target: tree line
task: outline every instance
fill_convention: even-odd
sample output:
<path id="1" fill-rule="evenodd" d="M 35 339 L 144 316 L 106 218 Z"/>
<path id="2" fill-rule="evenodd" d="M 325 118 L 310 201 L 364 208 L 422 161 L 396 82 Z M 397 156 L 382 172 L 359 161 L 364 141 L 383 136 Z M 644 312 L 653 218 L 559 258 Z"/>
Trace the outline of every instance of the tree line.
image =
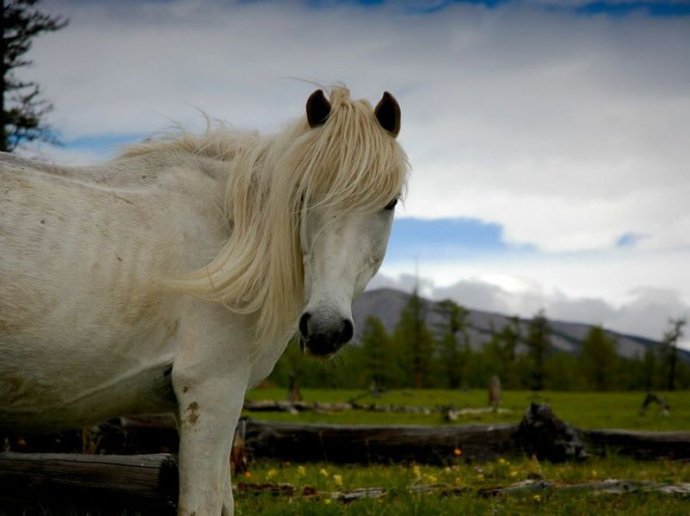
<path id="1" fill-rule="evenodd" d="M 366 319 L 360 345 L 351 345 L 328 361 L 306 358 L 295 341 L 291 342 L 268 381 L 278 386 L 288 386 L 291 377 L 302 387 L 381 389 L 404 388 L 486 388 L 492 376 L 498 376 L 504 389 L 535 390 L 671 390 L 690 387 L 690 364 L 679 359 L 678 346 L 686 323 L 685 319 L 671 320 L 658 349 L 649 347 L 641 354 L 632 358 L 618 355 L 616 340 L 600 326 L 593 326 L 584 337 L 578 354 L 559 351 L 552 345 L 552 331 L 543 310 L 526 322 L 512 316 L 504 327 L 494 328 L 481 346 L 471 347 L 468 332 L 468 311 L 449 299 L 436 304 L 433 309 L 441 313 L 443 323 L 434 328 L 428 327 L 424 300 L 414 292 L 408 301 L 394 330 L 389 333 L 381 321 L 372 315 Z"/>

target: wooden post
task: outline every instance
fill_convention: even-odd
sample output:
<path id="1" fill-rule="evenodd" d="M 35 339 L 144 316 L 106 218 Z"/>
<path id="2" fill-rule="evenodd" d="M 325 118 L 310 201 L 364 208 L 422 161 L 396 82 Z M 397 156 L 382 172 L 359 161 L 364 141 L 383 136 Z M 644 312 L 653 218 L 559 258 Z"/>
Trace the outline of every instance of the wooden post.
<path id="1" fill-rule="evenodd" d="M 499 406 L 502 400 L 501 389 L 501 383 L 500 378 L 496 375 L 492 375 L 489 382 L 489 405 L 496 410 Z"/>

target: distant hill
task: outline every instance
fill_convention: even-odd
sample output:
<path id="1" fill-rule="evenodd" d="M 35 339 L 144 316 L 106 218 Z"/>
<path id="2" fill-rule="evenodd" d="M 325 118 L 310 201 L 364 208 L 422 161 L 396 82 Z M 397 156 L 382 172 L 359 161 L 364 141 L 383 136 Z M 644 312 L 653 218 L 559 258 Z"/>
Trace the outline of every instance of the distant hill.
<path id="1" fill-rule="evenodd" d="M 410 294 L 393 289 L 383 288 L 364 292 L 356 301 L 353 307 L 353 314 L 356 329 L 355 340 L 359 341 L 366 316 L 372 315 L 381 320 L 390 334 L 398 323 L 402 311 L 410 298 Z M 475 310 L 465 307 L 468 311 L 468 334 L 471 348 L 480 349 L 491 337 L 492 328 L 498 331 L 509 323 L 509 316 L 501 314 Z M 587 324 L 549 320 L 549 325 L 552 331 L 551 340 L 554 347 L 559 350 L 570 353 L 579 353 L 582 341 L 592 326 Z M 642 337 L 622 334 L 606 329 L 607 334 L 616 340 L 619 354 L 626 357 L 641 356 L 647 348 L 658 348 L 661 342 Z M 427 325 L 432 331 L 436 328 L 443 327 L 444 319 L 438 308 L 437 303 L 423 298 Z M 521 334 L 526 336 L 529 319 L 520 319 Z M 679 356 L 690 363 L 690 351 L 679 349 Z"/>

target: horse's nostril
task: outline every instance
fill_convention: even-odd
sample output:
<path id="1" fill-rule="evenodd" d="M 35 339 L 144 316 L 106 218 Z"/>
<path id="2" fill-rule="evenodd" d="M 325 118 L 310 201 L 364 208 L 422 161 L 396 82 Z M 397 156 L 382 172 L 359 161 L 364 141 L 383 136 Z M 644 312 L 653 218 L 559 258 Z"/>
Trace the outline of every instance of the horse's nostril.
<path id="1" fill-rule="evenodd" d="M 352 338 L 354 334 L 354 326 L 351 320 L 347 319 L 343 319 L 343 327 L 341 335 L 341 343 L 345 343 L 349 342 Z"/>
<path id="2" fill-rule="evenodd" d="M 308 338 L 309 333 L 308 330 L 308 324 L 310 317 L 311 319 L 311 314 L 307 312 L 305 312 L 300 318 L 298 327 L 301 334 L 304 338 Z"/>

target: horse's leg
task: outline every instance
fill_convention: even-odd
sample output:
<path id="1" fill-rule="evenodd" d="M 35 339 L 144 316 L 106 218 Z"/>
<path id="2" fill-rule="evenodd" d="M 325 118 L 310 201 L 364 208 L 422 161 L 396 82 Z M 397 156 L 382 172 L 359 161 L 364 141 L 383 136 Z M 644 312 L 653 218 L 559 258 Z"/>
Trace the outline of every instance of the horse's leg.
<path id="1" fill-rule="evenodd" d="M 237 351 L 238 331 L 227 334 L 228 328 L 223 326 L 223 332 L 205 317 L 204 331 L 199 333 L 192 331 L 187 334 L 204 335 L 203 341 L 190 342 L 185 338 L 180 344 L 180 350 L 176 355 L 172 376 L 173 385 L 179 405 L 178 412 L 180 439 L 179 462 L 180 489 L 178 514 L 188 516 L 233 514 L 232 494 L 230 487 L 229 460 L 233 436 L 242 407 L 250 368 Z M 215 342 L 208 338 L 223 333 L 225 337 Z M 246 343 L 242 342 L 242 349 L 247 349 Z"/>
<path id="2" fill-rule="evenodd" d="M 223 499 L 223 503 L 222 516 L 233 516 L 234 512 L 234 501 L 232 489 L 232 484 L 230 475 L 228 474 L 226 483 L 225 487 L 225 491 Z"/>
<path id="3" fill-rule="evenodd" d="M 228 500 L 227 489 L 229 485 L 229 459 L 232 439 L 242 406 L 241 400 L 233 402 L 231 393 L 236 387 L 223 383 L 212 382 L 203 384 L 196 389 L 190 389 L 191 396 L 182 398 L 180 408 L 180 448 L 179 453 L 180 493 L 178 515 L 220 515 L 223 505 L 229 504 L 227 511 L 232 514 L 232 494 Z M 220 398 L 209 394 L 210 390 L 219 391 L 227 395 Z"/>

